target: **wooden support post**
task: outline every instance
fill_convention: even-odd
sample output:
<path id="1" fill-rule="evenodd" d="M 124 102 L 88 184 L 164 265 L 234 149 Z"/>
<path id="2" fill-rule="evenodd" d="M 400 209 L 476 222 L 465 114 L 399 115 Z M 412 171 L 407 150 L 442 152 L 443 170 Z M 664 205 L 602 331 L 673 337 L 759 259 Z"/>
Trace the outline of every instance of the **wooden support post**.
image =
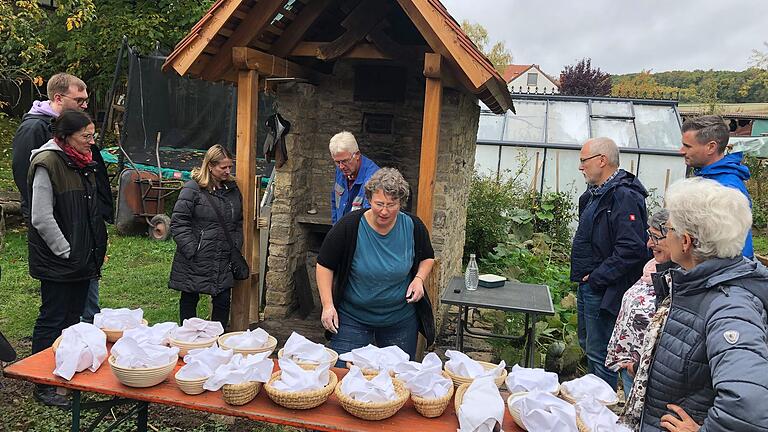
<path id="1" fill-rule="evenodd" d="M 556 181 L 555 186 L 556 184 L 556 193 L 559 193 L 560 177 L 560 150 L 556 151 Z"/>
<path id="2" fill-rule="evenodd" d="M 255 240 L 255 224 L 254 217 L 255 201 L 254 197 L 255 187 L 254 179 L 256 172 L 256 149 L 255 145 L 256 135 L 256 122 L 258 111 L 258 88 L 259 74 L 254 70 L 239 70 L 238 74 L 237 103 L 236 177 L 243 201 L 243 238 L 242 253 L 248 263 L 253 263 L 253 244 Z M 254 288 L 251 277 L 243 281 L 236 281 L 232 296 L 230 328 L 236 331 L 247 329 L 250 323 L 250 307 L 252 299 L 252 293 L 258 292 L 258 283 Z M 260 298 L 254 299 L 260 304 Z M 255 269 L 251 268 L 252 274 Z"/>
<path id="3" fill-rule="evenodd" d="M 425 53 L 424 74 L 426 78 L 425 98 L 423 115 L 421 149 L 420 154 L 417 211 L 417 215 L 431 232 L 432 227 L 433 209 L 433 195 L 436 171 L 438 152 L 442 96 L 441 65 L 441 55 L 432 53 Z"/>

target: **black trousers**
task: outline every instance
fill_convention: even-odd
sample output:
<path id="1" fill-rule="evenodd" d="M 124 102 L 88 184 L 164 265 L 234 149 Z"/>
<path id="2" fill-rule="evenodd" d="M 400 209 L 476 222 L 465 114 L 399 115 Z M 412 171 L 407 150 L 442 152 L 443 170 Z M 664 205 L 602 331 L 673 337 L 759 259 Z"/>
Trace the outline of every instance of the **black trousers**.
<path id="1" fill-rule="evenodd" d="M 62 330 L 80 321 L 89 287 L 90 280 L 71 282 L 57 282 L 41 280 L 41 304 L 38 317 L 35 324 L 32 337 L 32 353 L 40 352 L 51 346 L 56 338 L 61 335 Z"/>
<path id="2" fill-rule="evenodd" d="M 230 312 L 231 296 L 231 289 L 227 289 L 216 295 L 212 296 L 212 309 L 211 316 L 213 321 L 219 321 L 226 331 Z M 198 302 L 200 297 L 199 293 L 190 293 L 181 291 L 179 303 L 180 307 L 180 319 L 181 323 L 185 319 L 196 317 L 196 311 Z"/>

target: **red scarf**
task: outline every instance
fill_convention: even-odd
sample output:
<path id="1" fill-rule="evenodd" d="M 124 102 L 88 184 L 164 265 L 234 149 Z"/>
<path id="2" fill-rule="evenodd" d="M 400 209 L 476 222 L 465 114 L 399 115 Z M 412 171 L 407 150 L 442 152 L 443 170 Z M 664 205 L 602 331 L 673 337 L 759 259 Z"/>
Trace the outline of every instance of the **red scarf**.
<path id="1" fill-rule="evenodd" d="M 93 160 L 91 150 L 85 155 L 81 153 L 74 149 L 74 147 L 66 143 L 62 144 L 57 143 L 63 151 L 78 168 L 81 169 L 90 164 Z"/>

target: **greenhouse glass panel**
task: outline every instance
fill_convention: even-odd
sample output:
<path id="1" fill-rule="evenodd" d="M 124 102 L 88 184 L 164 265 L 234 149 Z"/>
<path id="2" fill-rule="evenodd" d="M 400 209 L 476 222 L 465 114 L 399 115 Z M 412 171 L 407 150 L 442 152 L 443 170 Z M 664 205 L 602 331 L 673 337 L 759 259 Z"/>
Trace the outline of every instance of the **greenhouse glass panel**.
<path id="1" fill-rule="evenodd" d="M 608 137 L 614 140 L 619 147 L 630 148 L 637 148 L 637 139 L 635 133 L 634 126 L 632 121 L 620 120 L 598 119 L 592 119 L 592 137 Z"/>
<path id="2" fill-rule="evenodd" d="M 676 113 L 673 107 L 667 106 L 635 105 L 635 121 L 640 148 L 647 148 L 673 150 L 679 149 L 681 145 L 681 132 Z"/>
<path id="3" fill-rule="evenodd" d="M 586 103 L 578 102 L 558 102 L 550 101 L 548 110 L 547 139 L 548 143 L 567 144 L 581 144 L 589 138 L 588 108 Z"/>
<path id="4" fill-rule="evenodd" d="M 591 114 L 595 116 L 631 117 L 632 117 L 632 108 L 629 102 L 596 101 L 593 101 L 591 108 L 592 109 Z"/>
<path id="5" fill-rule="evenodd" d="M 507 111 L 507 118 L 504 131 L 503 140 L 508 141 L 529 142 L 544 143 L 544 131 L 546 107 L 546 102 L 542 101 L 515 101 L 516 114 Z"/>
<path id="6" fill-rule="evenodd" d="M 479 120 L 478 131 L 478 139 L 482 140 L 501 141 L 504 125 L 504 116 L 492 114 L 481 113 Z"/>

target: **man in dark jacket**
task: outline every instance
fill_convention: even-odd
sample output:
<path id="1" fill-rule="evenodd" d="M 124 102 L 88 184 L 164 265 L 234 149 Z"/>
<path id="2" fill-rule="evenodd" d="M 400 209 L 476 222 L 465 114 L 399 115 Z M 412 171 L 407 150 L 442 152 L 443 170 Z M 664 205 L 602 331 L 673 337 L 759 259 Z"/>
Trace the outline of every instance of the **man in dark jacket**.
<path id="1" fill-rule="evenodd" d="M 749 168 L 741 163 L 743 154 L 739 152 L 724 154 L 729 141 L 729 129 L 722 117 L 715 115 L 708 115 L 686 120 L 682 126 L 682 145 L 679 151 L 684 156 L 686 164 L 694 169 L 694 175 L 714 180 L 723 185 L 737 189 L 744 194 L 751 203 L 751 198 L 744 182 L 750 178 Z M 751 229 L 747 235 L 742 253 L 745 257 L 752 258 L 754 254 Z"/>
<path id="2" fill-rule="evenodd" d="M 619 150 L 611 138 L 594 138 L 586 142 L 580 152 L 580 169 L 589 187 L 579 200 L 579 224 L 573 241 L 571 259 L 571 280 L 579 283 L 577 299 L 579 341 L 587 356 L 588 371 L 603 379 L 615 389 L 618 375 L 605 367 L 607 345 L 611 336 L 624 292 L 641 276 L 643 266 L 649 258 L 647 246 L 647 214 L 645 202 L 647 191 L 635 176 L 619 168 Z"/>

